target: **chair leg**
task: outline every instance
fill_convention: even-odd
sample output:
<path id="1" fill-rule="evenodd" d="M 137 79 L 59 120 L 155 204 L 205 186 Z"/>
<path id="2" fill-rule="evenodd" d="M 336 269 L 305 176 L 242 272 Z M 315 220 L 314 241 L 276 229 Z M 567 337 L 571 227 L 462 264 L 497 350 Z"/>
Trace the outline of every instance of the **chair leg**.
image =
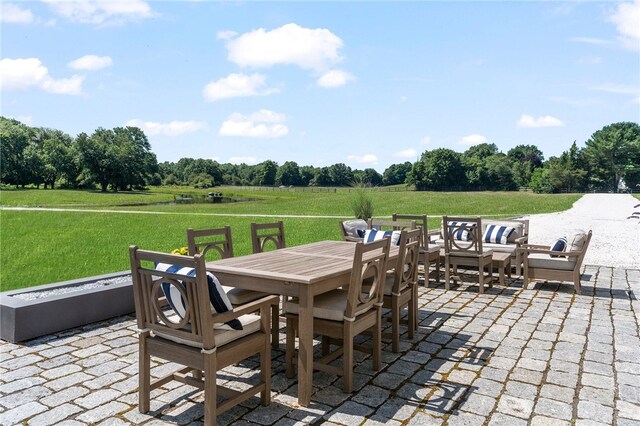
<path id="1" fill-rule="evenodd" d="M 374 371 L 379 371 L 381 368 L 381 359 L 382 337 L 382 311 L 380 307 L 376 307 L 377 314 L 376 312 L 377 317 L 376 324 L 373 328 L 372 345 L 372 366 Z"/>
<path id="2" fill-rule="evenodd" d="M 525 258 L 524 264 L 523 271 L 522 269 L 523 275 L 523 288 L 526 289 L 528 288 L 529 282 L 529 276 L 528 263 L 526 259 Z"/>
<path id="3" fill-rule="evenodd" d="M 399 346 L 400 324 L 400 318 L 401 310 L 399 305 L 399 301 L 397 296 L 392 296 L 391 318 L 392 324 L 392 352 L 399 352 Z"/>
<path id="4" fill-rule="evenodd" d="M 343 338 L 343 391 L 346 393 L 352 393 L 353 368 L 353 330 L 350 322 L 344 325 Z"/>
<path id="5" fill-rule="evenodd" d="M 261 381 L 265 384 L 265 388 L 261 393 L 261 402 L 262 406 L 268 406 L 271 401 L 271 352 L 269 338 L 268 336 L 265 336 L 265 341 L 263 349 L 260 353 L 260 369 Z"/>
<path id="6" fill-rule="evenodd" d="M 415 285 L 412 285 L 410 289 L 411 293 L 411 298 L 408 302 L 407 306 L 408 310 L 408 338 L 413 340 L 414 336 L 414 332 L 416 328 L 416 305 L 415 307 L 416 294 Z"/>
<path id="7" fill-rule="evenodd" d="M 324 336 L 323 334 L 321 342 L 321 352 L 323 356 L 328 355 L 330 352 L 331 338 L 328 336 Z"/>
<path id="8" fill-rule="evenodd" d="M 576 294 L 578 295 L 582 294 L 581 293 L 580 272 L 579 271 L 575 271 L 577 272 L 574 272 L 574 285 Z"/>
<path id="9" fill-rule="evenodd" d="M 142 413 L 147 413 L 150 408 L 150 357 L 146 349 L 146 339 L 149 335 L 148 331 L 140 333 L 139 338 L 139 404 L 139 411 Z"/>
<path id="10" fill-rule="evenodd" d="M 216 369 L 217 371 L 216 354 L 215 350 L 208 353 L 203 353 L 204 361 L 204 374 L 205 378 L 204 383 L 204 426 L 212 426 L 216 425 L 217 409 Z"/>
<path id="11" fill-rule="evenodd" d="M 451 275 L 450 277 L 451 272 L 450 270 L 450 266 L 448 262 L 445 262 L 444 269 L 445 267 L 445 289 L 448 290 L 450 289 L 450 283 Z"/>
<path id="12" fill-rule="evenodd" d="M 440 262 L 439 258 L 435 260 L 435 269 L 436 273 L 435 280 L 436 284 L 439 284 L 440 282 L 439 278 L 440 272 Z"/>
<path id="13" fill-rule="evenodd" d="M 276 350 L 279 346 L 279 331 L 280 327 L 279 320 L 280 311 L 279 304 L 272 305 L 272 310 L 271 314 L 272 316 L 271 339 L 271 346 Z"/>
<path id="14" fill-rule="evenodd" d="M 295 348 L 295 338 L 296 334 L 295 325 L 295 320 L 287 316 L 286 323 L 286 350 L 285 354 L 286 374 L 286 378 L 292 379 L 294 376 L 293 360 Z"/>

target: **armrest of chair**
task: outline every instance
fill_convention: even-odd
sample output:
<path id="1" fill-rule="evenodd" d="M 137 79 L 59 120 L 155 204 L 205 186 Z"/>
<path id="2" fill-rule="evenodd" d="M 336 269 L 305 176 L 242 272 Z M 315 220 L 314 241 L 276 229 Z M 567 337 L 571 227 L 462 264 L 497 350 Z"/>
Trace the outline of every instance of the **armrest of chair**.
<path id="1" fill-rule="evenodd" d="M 439 239 L 441 236 L 440 230 L 434 230 L 426 232 L 430 243 L 433 242 L 433 237 L 435 237 L 435 239 Z"/>
<path id="2" fill-rule="evenodd" d="M 265 309 L 265 312 L 270 315 L 270 306 L 275 303 L 279 303 L 279 296 L 274 295 L 271 295 L 255 300 L 245 304 L 234 307 L 234 309 L 223 313 L 215 314 L 213 315 L 215 323 L 224 323 L 237 318 L 243 315 Z"/>
<path id="3" fill-rule="evenodd" d="M 528 243 L 528 236 L 523 236 L 515 239 L 516 246 L 518 246 L 518 247 Z"/>
<path id="4" fill-rule="evenodd" d="M 560 257 L 576 257 L 582 254 L 580 251 L 556 251 L 550 250 L 548 246 L 540 245 L 524 245 L 517 249 L 522 255 L 535 254 L 533 253 L 542 254 L 554 255 Z"/>

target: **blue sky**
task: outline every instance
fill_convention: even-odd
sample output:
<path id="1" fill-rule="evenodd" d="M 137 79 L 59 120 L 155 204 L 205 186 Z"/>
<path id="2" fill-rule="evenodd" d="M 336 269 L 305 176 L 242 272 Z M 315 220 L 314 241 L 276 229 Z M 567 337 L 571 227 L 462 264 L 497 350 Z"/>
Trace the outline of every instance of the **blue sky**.
<path id="1" fill-rule="evenodd" d="M 444 147 L 462 152 L 474 144 L 488 141 L 504 152 L 519 144 L 535 144 L 548 158 L 565 152 L 574 140 L 582 147 L 591 134 L 604 126 L 619 121 L 640 121 L 640 2 L 339 2 L 79 1 L 2 1 L 0 78 L 1 114 L 32 126 L 56 128 L 72 134 L 135 124 L 145 130 L 159 161 L 176 161 L 182 157 L 209 158 L 224 162 L 256 164 L 269 158 L 281 164 L 292 159 L 300 165 L 326 166 L 341 162 L 358 169 L 372 167 L 381 172 L 393 163 L 416 160 L 423 151 Z"/>

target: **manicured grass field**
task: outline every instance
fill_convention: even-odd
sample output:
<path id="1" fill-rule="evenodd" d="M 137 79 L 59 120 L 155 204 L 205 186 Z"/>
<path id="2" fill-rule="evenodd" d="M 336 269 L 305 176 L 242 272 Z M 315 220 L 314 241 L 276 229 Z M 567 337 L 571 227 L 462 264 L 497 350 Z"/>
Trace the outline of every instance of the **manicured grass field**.
<path id="1" fill-rule="evenodd" d="M 288 246 L 327 239 L 340 239 L 337 217 L 348 218 L 353 216 L 349 204 L 353 194 L 344 189 L 333 192 L 266 191 L 242 191 L 235 188 L 215 188 L 226 195 L 259 199 L 255 201 L 217 204 L 154 205 L 173 201 L 174 195 L 195 191 L 189 188 L 161 188 L 142 193 L 107 193 L 61 190 L 0 190 L 0 204 L 4 207 L 63 207 L 70 211 L 0 211 L 0 287 L 2 291 L 129 269 L 128 246 L 134 244 L 146 249 L 166 251 L 186 245 L 186 228 L 204 229 L 230 225 L 232 229 L 235 255 L 250 253 L 249 224 L 254 222 L 278 221 L 278 217 L 258 217 L 262 215 L 283 216 Z M 547 195 L 509 192 L 455 193 L 412 192 L 383 192 L 371 191 L 376 217 L 388 217 L 394 212 L 461 215 L 513 216 L 566 210 L 579 198 L 580 194 Z M 291 215 L 318 215 L 332 218 L 286 217 Z M 116 210 L 120 213 L 106 211 L 83 212 L 72 209 Z M 432 228 L 439 227 L 438 218 L 429 221 Z"/>

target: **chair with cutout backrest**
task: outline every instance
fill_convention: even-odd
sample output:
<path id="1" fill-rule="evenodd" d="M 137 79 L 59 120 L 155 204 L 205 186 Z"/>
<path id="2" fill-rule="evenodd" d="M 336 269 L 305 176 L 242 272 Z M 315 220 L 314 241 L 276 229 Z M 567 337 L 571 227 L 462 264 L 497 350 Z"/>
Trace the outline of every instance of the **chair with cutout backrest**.
<path id="1" fill-rule="evenodd" d="M 425 286 L 428 288 L 430 272 L 430 266 L 434 264 L 434 280 L 437 285 L 440 281 L 440 248 L 436 245 L 430 245 L 430 238 L 428 226 L 428 218 L 426 214 L 420 215 L 403 214 L 393 213 L 392 218 L 393 221 L 398 221 L 415 220 L 418 227 L 422 228 L 422 239 L 420 249 L 420 253 L 421 261 L 424 266 L 424 270 Z"/>
<path id="2" fill-rule="evenodd" d="M 226 259 L 234 256 L 231 231 L 229 225 L 222 228 L 195 230 L 191 228 L 187 229 L 187 237 L 189 253 L 192 256 L 196 254 L 202 254 L 207 261 L 218 259 Z M 225 282 L 224 289 L 232 305 L 242 305 L 247 303 L 267 296 L 267 293 L 260 292 L 234 287 L 232 282 Z M 278 313 L 279 305 L 276 298 L 272 311 L 272 319 L 273 323 L 271 328 L 272 338 L 272 346 L 277 349 L 279 341 L 279 322 Z"/>
<path id="3" fill-rule="evenodd" d="M 268 250 L 275 249 L 281 249 L 286 247 L 286 243 L 283 222 L 281 221 L 271 223 L 251 223 L 250 229 L 253 253 L 261 253 Z"/>
<path id="4" fill-rule="evenodd" d="M 221 295 L 213 277 L 206 273 L 204 258 L 198 254 L 194 256 L 182 256 L 142 250 L 132 245 L 130 249 L 130 257 L 137 324 L 139 332 L 139 411 L 145 413 L 150 410 L 150 392 L 173 380 L 194 386 L 204 390 L 204 425 L 216 425 L 216 416 L 259 393 L 264 407 L 270 403 L 271 372 L 270 329 L 270 307 L 275 297 L 269 296 L 229 310 L 226 304 L 224 310 L 218 305 Z M 260 381 L 240 392 L 216 384 L 217 371 L 257 354 L 260 359 Z M 151 356 L 184 366 L 175 372 L 153 380 L 151 376 Z M 173 302 L 167 294 L 174 295 L 179 302 Z M 156 265 L 167 265 L 166 270 L 159 270 Z M 226 398 L 218 402 L 218 396 Z M 233 329 L 226 325 L 233 323 Z"/>
<path id="5" fill-rule="evenodd" d="M 478 281 L 480 294 L 484 293 L 484 284 L 488 283 L 489 287 L 492 287 L 492 281 L 493 277 L 492 272 L 493 250 L 483 249 L 481 218 L 477 217 L 476 218 L 443 216 L 442 223 L 442 227 L 444 235 L 445 269 L 445 288 L 449 291 L 451 279 L 460 280 L 457 270 L 457 266 L 469 266 L 478 268 Z M 488 275 L 484 274 L 485 268 L 488 269 Z M 451 274 L 451 267 L 453 267 L 453 277 Z"/>
<path id="6" fill-rule="evenodd" d="M 417 328 L 417 282 L 418 262 L 422 233 L 422 229 L 402 230 L 399 242 L 399 253 L 394 270 L 394 274 L 387 274 L 383 295 L 383 308 L 390 309 L 390 317 L 383 316 L 392 322 L 391 340 L 393 352 L 399 352 L 401 312 L 405 306 L 407 310 L 407 330 L 408 338 L 412 339 Z"/>
<path id="7" fill-rule="evenodd" d="M 343 390 L 347 393 L 352 392 L 354 337 L 365 332 L 372 332 L 372 365 L 374 370 L 381 369 L 381 321 L 382 293 L 385 282 L 385 275 L 390 246 L 390 238 L 385 238 L 371 243 L 356 243 L 352 270 L 348 287 L 334 290 L 320 294 L 314 298 L 313 315 L 313 333 L 323 336 L 323 346 L 322 357 L 312 364 L 314 369 L 343 376 Z M 287 341 L 285 358 L 287 377 L 292 378 L 294 373 L 295 338 L 298 325 L 299 304 L 294 299 L 286 302 L 285 306 L 287 322 Z M 330 339 L 341 340 L 342 344 L 337 350 L 329 352 Z M 342 369 L 329 364 L 342 356 Z M 363 281 L 366 276 L 371 278 L 367 289 L 363 289 Z"/>

